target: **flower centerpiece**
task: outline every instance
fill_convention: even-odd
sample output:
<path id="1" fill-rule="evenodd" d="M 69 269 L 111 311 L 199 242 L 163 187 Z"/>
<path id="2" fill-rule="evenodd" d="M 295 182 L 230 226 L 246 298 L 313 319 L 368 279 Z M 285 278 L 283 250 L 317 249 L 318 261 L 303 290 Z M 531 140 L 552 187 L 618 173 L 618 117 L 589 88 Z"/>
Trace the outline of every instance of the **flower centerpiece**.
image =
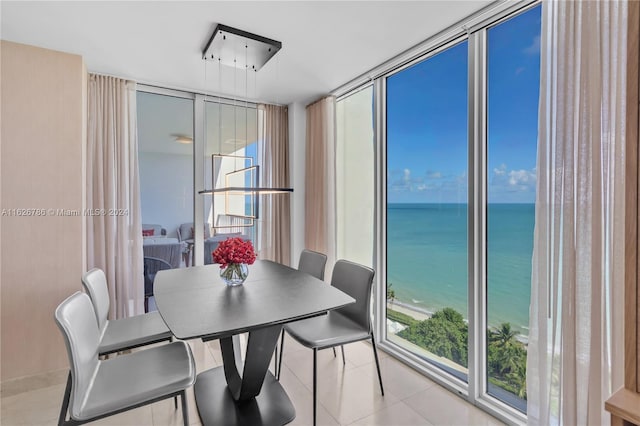
<path id="1" fill-rule="evenodd" d="M 233 238 L 228 238 L 220 243 L 216 249 L 212 253 L 212 258 L 214 262 L 220 264 L 220 275 L 223 281 L 229 286 L 234 286 L 242 284 L 246 279 L 248 275 L 248 265 L 253 264 L 256 259 L 256 255 L 251 241 L 246 241 L 238 237 Z"/>

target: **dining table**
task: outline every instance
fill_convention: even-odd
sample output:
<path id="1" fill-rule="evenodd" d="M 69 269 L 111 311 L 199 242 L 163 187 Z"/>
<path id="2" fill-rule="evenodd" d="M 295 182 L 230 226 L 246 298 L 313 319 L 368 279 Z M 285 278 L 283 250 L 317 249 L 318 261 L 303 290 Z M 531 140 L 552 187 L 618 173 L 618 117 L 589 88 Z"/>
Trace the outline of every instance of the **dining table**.
<path id="1" fill-rule="evenodd" d="M 249 269 L 248 277 L 244 284 L 232 287 L 226 285 L 219 276 L 220 266 L 215 264 L 159 271 L 155 278 L 154 287 L 156 305 L 161 316 L 175 337 L 183 340 L 200 339 L 204 341 L 219 340 L 224 365 L 204 371 L 197 375 L 194 391 L 198 411 L 203 425 L 283 425 L 295 419 L 295 409 L 285 390 L 268 369 L 284 323 L 321 315 L 356 301 L 349 295 L 308 274 L 278 263 L 266 260 L 257 260 Z M 240 353 L 236 335 L 248 333 L 244 361 Z"/>

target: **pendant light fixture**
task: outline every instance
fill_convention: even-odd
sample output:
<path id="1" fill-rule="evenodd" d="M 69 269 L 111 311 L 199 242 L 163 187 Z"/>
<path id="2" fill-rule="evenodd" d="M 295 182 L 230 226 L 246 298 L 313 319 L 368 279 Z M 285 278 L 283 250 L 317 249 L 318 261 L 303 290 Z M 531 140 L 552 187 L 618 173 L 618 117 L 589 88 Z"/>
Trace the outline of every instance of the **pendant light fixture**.
<path id="1" fill-rule="evenodd" d="M 281 42 L 264 37 L 218 23 L 213 33 L 203 52 L 203 60 L 208 61 L 215 60 L 220 64 L 230 66 L 234 68 L 245 68 L 245 104 L 249 69 L 255 73 L 278 52 L 282 46 Z M 261 187 L 259 183 L 259 165 L 244 166 L 240 169 L 236 169 L 235 162 L 238 158 L 234 158 L 234 171 L 227 173 L 224 187 L 215 188 L 215 174 L 212 183 L 214 188 L 202 191 L 198 194 L 213 194 L 220 193 L 244 195 L 276 194 L 293 192 L 293 188 L 283 188 Z M 246 186 L 227 186 L 231 174 L 250 173 L 252 185 Z M 248 131 L 247 117 L 245 108 L 245 138 L 247 137 Z M 235 121 L 235 101 L 234 97 L 234 123 Z M 237 154 L 237 146 L 234 146 L 235 154 Z M 237 144 L 237 138 L 234 138 L 234 144 Z M 234 76 L 234 93 L 235 91 L 235 74 Z M 216 173 L 212 167 L 212 174 Z"/>

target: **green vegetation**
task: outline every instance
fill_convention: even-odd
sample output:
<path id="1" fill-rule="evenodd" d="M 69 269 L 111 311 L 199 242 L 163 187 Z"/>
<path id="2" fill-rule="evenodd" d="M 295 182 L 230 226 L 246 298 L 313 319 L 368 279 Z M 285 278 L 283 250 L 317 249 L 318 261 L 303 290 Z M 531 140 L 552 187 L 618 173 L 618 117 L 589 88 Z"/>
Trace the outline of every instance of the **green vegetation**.
<path id="1" fill-rule="evenodd" d="M 418 321 L 412 317 L 406 314 L 387 308 L 387 318 L 391 320 L 402 324 L 406 326 L 411 326 L 417 323 Z"/>
<path id="2" fill-rule="evenodd" d="M 434 354 L 448 359 L 462 366 L 467 366 L 468 354 L 468 326 L 460 313 L 451 308 L 445 308 L 435 313 L 430 319 L 418 321 L 401 313 L 387 309 L 388 318 L 406 325 L 408 327 L 397 334 L 398 336 L 427 350 Z M 487 329 L 487 338 L 488 346 L 487 350 L 488 374 L 490 383 L 500 387 L 526 400 L 526 366 L 527 354 L 525 345 L 517 339 L 518 332 L 512 329 L 510 323 L 503 323 L 496 329 Z"/>
<path id="3" fill-rule="evenodd" d="M 527 352 L 524 344 L 516 339 L 518 332 L 512 329 L 510 323 L 502 323 L 498 329 L 488 331 L 487 339 L 488 343 L 487 357 L 488 367 L 488 373 L 491 382 L 515 394 L 521 398 L 526 398 L 526 372 Z"/>
<path id="4" fill-rule="evenodd" d="M 451 360 L 462 366 L 467 366 L 467 344 L 468 328 L 461 314 L 451 308 L 445 308 L 442 310 L 438 311 L 428 320 L 420 321 L 398 333 L 399 336 L 415 344 L 424 348 L 437 355 Z"/>
<path id="5" fill-rule="evenodd" d="M 393 283 L 387 282 L 387 302 L 388 301 L 392 304 L 395 299 L 395 292 L 392 288 Z"/>

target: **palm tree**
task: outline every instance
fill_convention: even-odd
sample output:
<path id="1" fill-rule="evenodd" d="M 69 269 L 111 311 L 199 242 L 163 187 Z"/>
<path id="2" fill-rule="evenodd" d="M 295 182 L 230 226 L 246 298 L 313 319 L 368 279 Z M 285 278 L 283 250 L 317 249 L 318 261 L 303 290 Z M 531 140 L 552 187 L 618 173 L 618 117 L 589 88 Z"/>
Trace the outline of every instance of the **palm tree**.
<path id="1" fill-rule="evenodd" d="M 387 282 L 387 294 L 386 292 L 387 301 L 388 301 L 392 304 L 395 299 L 395 291 L 391 288 L 393 283 Z"/>
<path id="2" fill-rule="evenodd" d="M 513 346 L 517 340 L 516 341 L 516 337 L 519 333 L 511 328 L 511 324 L 507 322 L 508 323 L 502 323 L 498 329 L 492 333 L 493 340 L 497 345 L 499 347 L 503 348 L 507 348 Z"/>

